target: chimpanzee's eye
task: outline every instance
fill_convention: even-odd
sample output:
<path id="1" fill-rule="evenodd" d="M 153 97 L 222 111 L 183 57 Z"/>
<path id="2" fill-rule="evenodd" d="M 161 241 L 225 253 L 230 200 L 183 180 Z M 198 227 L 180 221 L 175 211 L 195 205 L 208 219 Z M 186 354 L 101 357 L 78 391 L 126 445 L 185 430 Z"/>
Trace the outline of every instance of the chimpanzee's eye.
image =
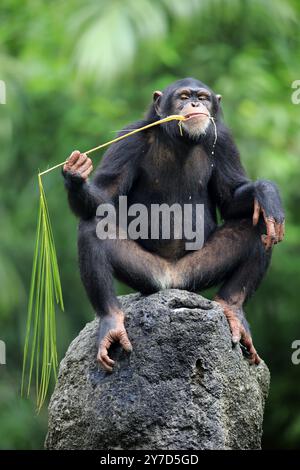
<path id="1" fill-rule="evenodd" d="M 199 94 L 198 99 L 202 101 L 202 100 L 206 100 L 209 101 L 209 96 L 205 95 L 200 95 Z"/>
<path id="2" fill-rule="evenodd" d="M 190 97 L 186 94 L 181 94 L 180 97 L 181 100 L 185 100 L 189 98 Z"/>

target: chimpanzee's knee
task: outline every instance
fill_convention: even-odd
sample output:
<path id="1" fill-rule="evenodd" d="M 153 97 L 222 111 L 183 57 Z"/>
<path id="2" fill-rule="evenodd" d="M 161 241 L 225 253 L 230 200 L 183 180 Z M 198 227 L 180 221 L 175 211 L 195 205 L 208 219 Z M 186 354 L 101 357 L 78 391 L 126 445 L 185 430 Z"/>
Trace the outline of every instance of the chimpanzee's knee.
<path id="1" fill-rule="evenodd" d="M 266 228 L 264 223 L 261 219 L 258 224 L 254 226 L 251 219 L 241 219 L 233 222 L 235 226 L 231 227 L 236 230 L 241 230 L 240 239 L 244 245 L 244 251 L 246 262 L 248 258 L 254 258 L 262 264 L 262 266 L 267 267 L 270 261 L 272 253 L 272 249 L 266 250 L 265 246 L 263 242 L 262 237 L 266 232 Z M 228 223 L 230 226 L 231 222 Z"/>

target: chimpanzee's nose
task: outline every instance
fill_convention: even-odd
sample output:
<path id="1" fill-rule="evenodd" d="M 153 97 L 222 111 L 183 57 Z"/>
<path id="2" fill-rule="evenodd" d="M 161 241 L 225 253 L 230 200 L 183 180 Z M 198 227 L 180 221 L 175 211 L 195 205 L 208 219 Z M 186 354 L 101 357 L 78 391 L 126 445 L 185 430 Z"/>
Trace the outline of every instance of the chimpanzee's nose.
<path id="1" fill-rule="evenodd" d="M 192 102 L 191 105 L 194 107 L 198 107 L 199 105 L 200 104 L 196 102 Z"/>

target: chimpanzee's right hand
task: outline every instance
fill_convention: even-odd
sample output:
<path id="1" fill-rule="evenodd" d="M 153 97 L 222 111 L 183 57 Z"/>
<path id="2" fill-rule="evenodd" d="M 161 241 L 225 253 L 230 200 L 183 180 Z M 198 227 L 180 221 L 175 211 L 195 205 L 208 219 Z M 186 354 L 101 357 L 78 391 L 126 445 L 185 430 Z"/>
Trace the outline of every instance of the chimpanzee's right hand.
<path id="1" fill-rule="evenodd" d="M 117 312 L 112 314 L 108 314 L 100 318 L 99 341 L 99 347 L 98 352 L 97 359 L 105 370 L 112 373 L 114 362 L 108 355 L 108 350 L 112 343 L 119 341 L 121 346 L 123 347 L 125 351 L 130 352 L 132 351 L 132 346 L 129 340 L 124 324 L 124 314 L 121 310 Z"/>
<path id="2" fill-rule="evenodd" d="M 87 180 L 88 177 L 93 170 L 92 160 L 85 154 L 80 153 L 80 151 L 76 150 L 71 153 L 71 154 L 64 165 L 63 170 L 64 172 L 69 174 L 70 176 L 74 175 L 76 177 L 80 177 L 84 179 L 82 180 Z"/>

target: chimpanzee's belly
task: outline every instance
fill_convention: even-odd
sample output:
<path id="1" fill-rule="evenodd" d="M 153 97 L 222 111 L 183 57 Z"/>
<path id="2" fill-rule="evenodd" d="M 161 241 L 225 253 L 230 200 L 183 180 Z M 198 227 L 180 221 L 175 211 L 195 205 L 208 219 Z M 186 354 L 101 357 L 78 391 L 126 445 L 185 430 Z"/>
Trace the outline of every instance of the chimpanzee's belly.
<path id="1" fill-rule="evenodd" d="M 129 237 L 136 240 L 139 244 L 149 251 L 156 253 L 165 258 L 172 259 L 178 259 L 190 250 L 200 249 L 205 241 L 216 227 L 215 209 L 209 200 L 208 195 L 206 191 L 186 191 L 179 187 L 177 193 L 160 192 L 146 187 L 133 192 L 129 194 L 127 201 L 129 211 L 127 220 L 129 232 Z"/>

